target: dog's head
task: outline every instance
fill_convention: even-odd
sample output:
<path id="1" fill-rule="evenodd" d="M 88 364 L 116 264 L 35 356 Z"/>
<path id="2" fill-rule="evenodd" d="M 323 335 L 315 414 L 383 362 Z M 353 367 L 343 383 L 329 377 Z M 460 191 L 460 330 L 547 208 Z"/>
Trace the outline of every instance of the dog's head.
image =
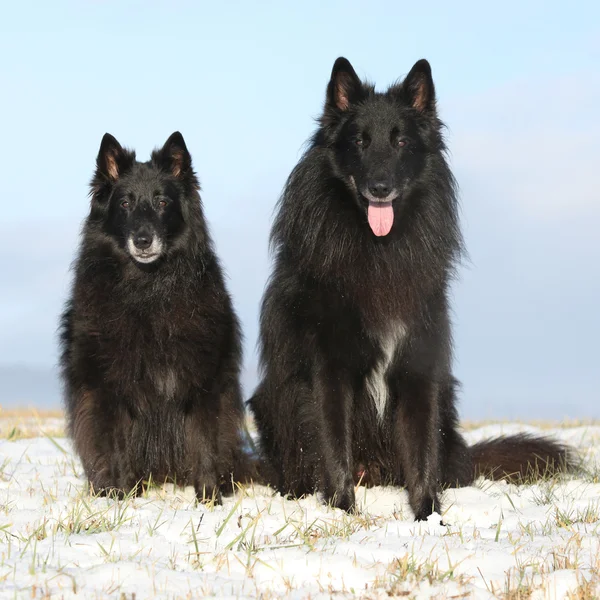
<path id="1" fill-rule="evenodd" d="M 136 161 L 134 152 L 123 148 L 113 136 L 107 133 L 103 137 L 97 159 L 97 168 L 91 184 L 92 206 L 90 219 L 100 223 L 104 234 L 112 241 L 116 251 L 128 255 L 138 265 L 157 263 L 180 244 L 189 230 L 189 221 L 199 204 L 198 183 L 192 168 L 191 158 L 181 134 L 175 131 L 169 138 L 163 147 L 154 151 L 149 162 L 143 163 Z"/>
<path id="2" fill-rule="evenodd" d="M 324 111 L 320 121 L 325 142 L 332 150 L 338 172 L 353 192 L 359 210 L 366 211 L 370 227 L 376 236 L 385 236 L 391 231 L 395 216 L 403 210 L 412 193 L 422 181 L 427 169 L 427 155 L 444 149 L 440 131 L 441 124 L 436 115 L 434 86 L 429 63 L 424 59 L 417 62 L 402 82 L 391 87 L 384 93 L 375 93 L 373 86 L 361 81 L 346 58 L 338 58 L 334 65 L 328 86 Z"/>

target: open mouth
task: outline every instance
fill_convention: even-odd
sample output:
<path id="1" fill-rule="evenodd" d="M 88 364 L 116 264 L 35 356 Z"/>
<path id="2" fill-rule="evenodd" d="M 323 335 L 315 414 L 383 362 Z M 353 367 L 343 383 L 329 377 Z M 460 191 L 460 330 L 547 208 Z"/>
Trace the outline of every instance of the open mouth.
<path id="1" fill-rule="evenodd" d="M 392 202 L 369 202 L 368 209 L 368 222 L 374 234 L 379 237 L 386 236 L 392 229 L 394 219 L 394 215 Z"/>
<path id="2" fill-rule="evenodd" d="M 369 225 L 375 236 L 382 237 L 388 235 L 392 229 L 394 218 L 393 202 L 398 196 L 398 191 L 394 191 L 384 198 L 378 198 L 367 192 L 361 193 L 368 202 L 367 216 Z"/>

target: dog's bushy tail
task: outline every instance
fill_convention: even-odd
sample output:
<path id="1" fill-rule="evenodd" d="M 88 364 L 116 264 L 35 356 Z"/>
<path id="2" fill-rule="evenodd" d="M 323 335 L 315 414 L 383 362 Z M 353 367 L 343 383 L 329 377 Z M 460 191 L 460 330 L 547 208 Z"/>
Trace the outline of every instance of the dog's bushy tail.
<path id="1" fill-rule="evenodd" d="M 550 477 L 559 473 L 570 473 L 576 470 L 580 462 L 577 452 L 569 446 L 548 438 L 524 433 L 514 435 L 497 437 L 480 442 L 470 447 L 473 462 L 475 478 L 482 476 L 494 480 L 505 479 L 511 482 L 520 483 L 531 482 Z"/>

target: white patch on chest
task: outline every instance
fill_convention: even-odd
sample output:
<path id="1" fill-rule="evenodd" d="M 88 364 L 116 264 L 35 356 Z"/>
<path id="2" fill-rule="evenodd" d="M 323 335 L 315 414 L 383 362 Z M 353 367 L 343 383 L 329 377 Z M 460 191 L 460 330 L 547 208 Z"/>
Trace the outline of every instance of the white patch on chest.
<path id="1" fill-rule="evenodd" d="M 175 395 L 177 388 L 177 379 L 173 369 L 168 368 L 163 371 L 155 373 L 153 379 L 158 393 L 165 399 L 172 399 Z"/>
<path id="2" fill-rule="evenodd" d="M 383 419 L 389 395 L 389 389 L 387 383 L 387 372 L 391 364 L 396 353 L 405 341 L 407 333 L 407 328 L 400 320 L 392 323 L 387 331 L 373 335 L 380 348 L 381 354 L 380 358 L 366 378 L 366 388 L 367 392 L 371 397 L 376 409 L 379 422 Z"/>

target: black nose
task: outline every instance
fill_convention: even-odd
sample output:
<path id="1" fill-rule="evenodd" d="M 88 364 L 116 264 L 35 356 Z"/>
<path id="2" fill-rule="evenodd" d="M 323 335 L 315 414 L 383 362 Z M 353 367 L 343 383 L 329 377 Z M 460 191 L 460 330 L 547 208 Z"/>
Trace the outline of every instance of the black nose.
<path id="1" fill-rule="evenodd" d="M 151 234 L 146 232 L 141 232 L 134 235 L 133 239 L 133 243 L 136 248 L 142 250 L 149 248 L 152 244 L 153 238 Z"/>
<path id="2" fill-rule="evenodd" d="M 387 197 L 391 193 L 392 187 L 391 182 L 383 180 L 381 181 L 372 181 L 368 183 L 368 190 L 374 197 L 379 198 L 383 198 Z"/>

